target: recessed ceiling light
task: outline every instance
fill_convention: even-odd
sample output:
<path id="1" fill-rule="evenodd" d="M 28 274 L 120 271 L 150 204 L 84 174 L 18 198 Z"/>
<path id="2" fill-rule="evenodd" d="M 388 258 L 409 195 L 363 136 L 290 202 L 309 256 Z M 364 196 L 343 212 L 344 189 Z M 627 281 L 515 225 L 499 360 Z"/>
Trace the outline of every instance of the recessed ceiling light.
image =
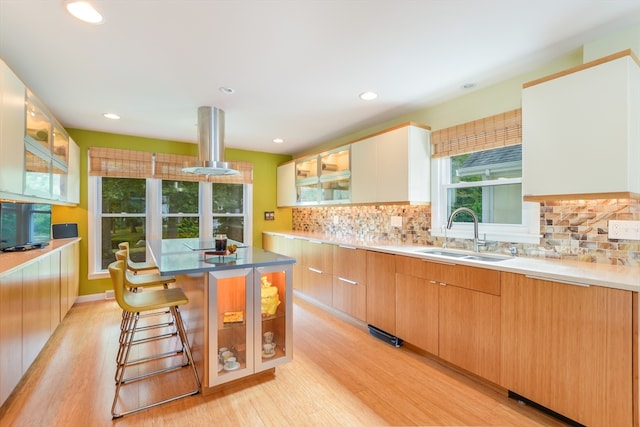
<path id="1" fill-rule="evenodd" d="M 365 100 L 373 100 L 377 98 L 377 93 L 371 91 L 368 91 L 361 93 L 359 96 L 360 99 Z"/>
<path id="2" fill-rule="evenodd" d="M 225 94 L 232 94 L 236 91 L 232 88 L 223 86 L 219 88 L 220 91 Z"/>
<path id="3" fill-rule="evenodd" d="M 119 118 L 121 117 L 117 114 L 113 113 L 104 113 L 103 116 L 108 119 L 117 120 L 121 119 Z"/>
<path id="4" fill-rule="evenodd" d="M 93 24 L 100 24 L 104 22 L 102 15 L 87 1 L 65 1 L 65 7 L 70 14 L 76 18 L 85 22 Z"/>
<path id="5" fill-rule="evenodd" d="M 277 138 L 273 139 L 273 142 L 276 143 L 280 144 L 284 142 L 285 141 L 281 138 Z"/>

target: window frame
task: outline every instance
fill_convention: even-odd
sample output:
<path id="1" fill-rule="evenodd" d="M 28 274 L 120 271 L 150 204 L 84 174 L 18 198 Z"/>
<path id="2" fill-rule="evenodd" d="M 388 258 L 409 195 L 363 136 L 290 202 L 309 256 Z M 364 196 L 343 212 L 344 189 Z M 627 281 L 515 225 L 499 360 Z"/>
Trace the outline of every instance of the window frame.
<path id="1" fill-rule="evenodd" d="M 479 238 L 491 241 L 519 243 L 540 243 L 540 237 L 539 203 L 522 201 L 522 224 L 496 224 L 478 223 L 478 230 Z M 471 187 L 480 186 L 478 182 L 454 184 L 450 183 L 451 171 L 450 156 L 432 158 L 431 169 L 431 199 L 432 203 L 431 236 L 445 238 L 445 228 L 448 220 L 447 205 L 447 193 L 449 188 Z M 451 229 L 446 230 L 446 238 L 473 239 L 473 223 L 458 222 L 454 220 L 454 224 Z M 495 184 L 488 181 L 480 182 L 483 186 L 522 183 L 522 178 L 509 178 L 495 181 Z"/>
<path id="2" fill-rule="evenodd" d="M 88 276 L 88 280 L 108 278 L 109 274 L 107 270 L 102 270 L 100 261 L 101 247 L 101 233 L 96 231 L 101 229 L 102 217 L 101 207 L 102 193 L 102 176 L 88 176 Z M 149 240 L 162 240 L 162 220 L 165 215 L 162 212 L 162 179 L 156 178 L 146 178 L 146 198 L 145 233 Z M 213 201 L 212 186 L 210 182 L 199 182 L 199 239 L 211 239 L 213 235 L 213 220 L 214 216 L 212 210 Z M 253 244 L 253 226 L 252 222 L 253 212 L 253 184 L 243 184 L 244 213 L 227 214 L 227 216 L 244 216 L 244 222 L 243 233 L 245 238 L 243 243 L 250 246 Z M 132 216 L 141 217 L 141 214 L 132 214 Z M 194 216 L 190 212 L 184 216 Z M 178 216 L 181 214 L 172 214 L 169 216 Z"/>

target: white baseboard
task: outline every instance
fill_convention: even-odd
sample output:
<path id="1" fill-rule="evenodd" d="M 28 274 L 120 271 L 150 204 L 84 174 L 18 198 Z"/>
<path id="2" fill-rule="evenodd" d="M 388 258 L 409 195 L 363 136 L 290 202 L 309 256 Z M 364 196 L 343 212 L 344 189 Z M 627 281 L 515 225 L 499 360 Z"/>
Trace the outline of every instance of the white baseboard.
<path id="1" fill-rule="evenodd" d="M 77 303 L 90 302 L 99 301 L 103 300 L 114 299 L 113 291 L 107 291 L 104 293 L 99 293 L 79 296 L 76 300 Z"/>

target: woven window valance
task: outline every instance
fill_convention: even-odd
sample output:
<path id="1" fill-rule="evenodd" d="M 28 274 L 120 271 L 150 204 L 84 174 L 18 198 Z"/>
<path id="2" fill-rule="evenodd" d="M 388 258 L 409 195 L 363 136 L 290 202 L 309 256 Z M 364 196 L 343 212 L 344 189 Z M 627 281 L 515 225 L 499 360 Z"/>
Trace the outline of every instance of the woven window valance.
<path id="1" fill-rule="evenodd" d="M 228 162 L 232 168 L 240 171 L 239 175 L 219 176 L 196 175 L 182 172 L 182 168 L 188 165 L 192 165 L 198 158 L 191 156 L 162 153 L 156 153 L 100 147 L 90 147 L 89 152 L 89 175 L 96 176 L 131 178 L 153 178 L 157 179 L 225 183 L 249 184 L 253 183 L 253 168 L 251 163 L 245 162 Z"/>
<path id="2" fill-rule="evenodd" d="M 522 142 L 522 120 L 521 109 L 514 110 L 455 126 L 431 132 L 431 142 L 433 146 L 433 152 L 432 157 L 441 157 L 450 156 L 494 148 L 519 144 Z"/>

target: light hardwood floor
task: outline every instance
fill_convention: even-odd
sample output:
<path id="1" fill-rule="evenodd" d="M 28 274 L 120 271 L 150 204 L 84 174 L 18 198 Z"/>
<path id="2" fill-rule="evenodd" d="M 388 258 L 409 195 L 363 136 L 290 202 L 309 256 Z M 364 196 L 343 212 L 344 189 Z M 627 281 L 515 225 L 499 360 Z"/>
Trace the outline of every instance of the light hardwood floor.
<path id="1" fill-rule="evenodd" d="M 319 308 L 298 296 L 294 300 L 294 361 L 278 368 L 272 378 L 228 389 L 209 396 L 198 395 L 112 421 L 110 411 L 114 388 L 113 379 L 120 313 L 115 301 L 84 303 L 74 306 L 7 403 L 0 410 L 0 426 L 222 426 L 380 426 L 389 425 L 440 426 L 559 426 L 563 424 L 530 407 L 521 405 L 498 392 L 404 347 L 397 349 L 370 336 L 363 327 Z"/>

